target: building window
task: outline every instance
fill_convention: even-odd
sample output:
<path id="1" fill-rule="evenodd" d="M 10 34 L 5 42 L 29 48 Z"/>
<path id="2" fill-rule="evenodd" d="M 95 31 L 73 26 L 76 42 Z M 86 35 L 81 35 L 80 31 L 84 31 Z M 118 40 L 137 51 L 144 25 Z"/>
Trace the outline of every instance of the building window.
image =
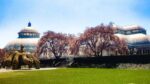
<path id="1" fill-rule="evenodd" d="M 126 31 L 127 36 L 128 35 L 131 34 L 131 31 Z"/>
<path id="2" fill-rule="evenodd" d="M 24 33 L 25 36 L 28 34 Z"/>
<path id="3" fill-rule="evenodd" d="M 132 30 L 133 33 L 138 33 L 140 31 L 138 30 Z"/>
<path id="4" fill-rule="evenodd" d="M 27 33 L 25 34 L 29 36 L 31 34 Z"/>
<path id="5" fill-rule="evenodd" d="M 124 34 L 124 31 L 122 30 L 117 29 L 115 32 L 116 33 Z"/>
<path id="6" fill-rule="evenodd" d="M 35 36 L 34 32 L 33 34 L 33 38 Z"/>

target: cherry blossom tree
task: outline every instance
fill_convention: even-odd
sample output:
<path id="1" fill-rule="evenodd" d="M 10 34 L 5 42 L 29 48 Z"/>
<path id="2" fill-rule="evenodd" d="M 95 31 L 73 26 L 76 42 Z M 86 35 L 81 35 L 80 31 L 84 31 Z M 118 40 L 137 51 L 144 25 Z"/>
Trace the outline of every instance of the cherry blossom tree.
<path id="1" fill-rule="evenodd" d="M 89 51 L 91 52 L 88 54 L 96 56 L 102 56 L 103 54 L 104 49 L 105 50 L 108 51 L 112 50 L 110 51 L 115 51 L 115 49 L 117 53 L 123 53 L 121 52 L 127 48 L 127 47 L 126 43 L 118 38 L 118 37 L 114 35 L 114 33 L 113 26 L 111 25 L 106 25 L 100 24 L 102 25 L 99 25 L 95 27 L 91 27 L 85 30 L 83 34 L 80 35 L 80 45 L 84 45 L 86 47 L 85 50 L 86 52 Z"/>
<path id="2" fill-rule="evenodd" d="M 128 54 L 128 47 L 126 42 L 124 41 L 126 40 L 120 39 L 117 37 L 117 40 L 115 40 L 116 44 L 114 48 L 112 49 L 115 50 L 116 54 L 117 56 L 117 54 L 126 55 Z"/>
<path id="3" fill-rule="evenodd" d="M 79 37 L 78 39 L 75 35 L 69 34 L 67 38 L 68 44 L 68 52 L 66 52 L 70 55 L 77 55 L 79 51 Z"/>
<path id="4" fill-rule="evenodd" d="M 39 56 L 41 53 L 46 53 L 44 54 L 51 52 L 56 58 L 60 58 L 63 54 L 64 53 L 67 51 L 67 47 L 66 49 L 68 43 L 67 40 L 67 35 L 65 34 L 60 33 L 56 33 L 52 31 L 48 31 L 47 33 L 46 31 L 40 40 L 38 44 L 37 52 Z"/>

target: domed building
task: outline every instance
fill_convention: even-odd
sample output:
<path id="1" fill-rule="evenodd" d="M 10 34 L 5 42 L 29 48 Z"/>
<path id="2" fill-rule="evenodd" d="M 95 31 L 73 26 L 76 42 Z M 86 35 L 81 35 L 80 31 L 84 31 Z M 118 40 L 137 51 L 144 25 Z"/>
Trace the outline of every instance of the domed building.
<path id="1" fill-rule="evenodd" d="M 5 49 L 9 51 L 15 49 L 15 50 L 19 50 L 21 45 L 23 45 L 26 52 L 32 53 L 33 52 L 37 49 L 36 48 L 40 35 L 41 34 L 37 31 L 32 27 L 31 28 L 31 23 L 29 22 L 27 27 L 26 27 L 19 32 L 18 34 L 18 38 L 14 40 L 9 42 L 5 47 L 4 49 Z"/>
<path id="2" fill-rule="evenodd" d="M 132 26 L 130 26 L 118 27 L 120 26 L 116 27 L 115 25 L 115 35 L 119 37 L 120 39 L 124 39 L 126 42 L 130 51 L 133 55 L 134 53 L 137 54 L 149 54 L 150 52 L 150 35 L 149 37 L 146 33 L 146 31 L 143 27 L 136 25 L 130 25 Z"/>

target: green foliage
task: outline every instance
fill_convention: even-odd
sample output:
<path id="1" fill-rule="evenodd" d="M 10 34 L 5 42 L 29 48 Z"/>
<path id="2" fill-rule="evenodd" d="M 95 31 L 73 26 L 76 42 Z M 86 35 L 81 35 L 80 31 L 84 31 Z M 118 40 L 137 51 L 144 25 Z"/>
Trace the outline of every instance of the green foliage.
<path id="1" fill-rule="evenodd" d="M 0 84 L 150 84 L 150 79 L 149 81 L 150 75 L 150 70 L 131 70 L 113 69 L 108 69 L 90 68 L 65 68 L 61 69 L 52 70 L 38 71 L 20 71 L 10 72 L 0 73 Z"/>

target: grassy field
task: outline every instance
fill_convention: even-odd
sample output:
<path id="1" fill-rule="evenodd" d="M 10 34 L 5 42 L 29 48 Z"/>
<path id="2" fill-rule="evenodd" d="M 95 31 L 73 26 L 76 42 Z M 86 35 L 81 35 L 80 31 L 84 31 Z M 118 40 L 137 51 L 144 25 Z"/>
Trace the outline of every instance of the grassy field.
<path id="1" fill-rule="evenodd" d="M 50 70 L 38 71 L 20 71 L 8 72 L 0 73 L 0 84 L 150 84 L 150 70 L 130 70 L 112 69 L 106 69 L 88 68 L 63 68 L 61 69 Z"/>

